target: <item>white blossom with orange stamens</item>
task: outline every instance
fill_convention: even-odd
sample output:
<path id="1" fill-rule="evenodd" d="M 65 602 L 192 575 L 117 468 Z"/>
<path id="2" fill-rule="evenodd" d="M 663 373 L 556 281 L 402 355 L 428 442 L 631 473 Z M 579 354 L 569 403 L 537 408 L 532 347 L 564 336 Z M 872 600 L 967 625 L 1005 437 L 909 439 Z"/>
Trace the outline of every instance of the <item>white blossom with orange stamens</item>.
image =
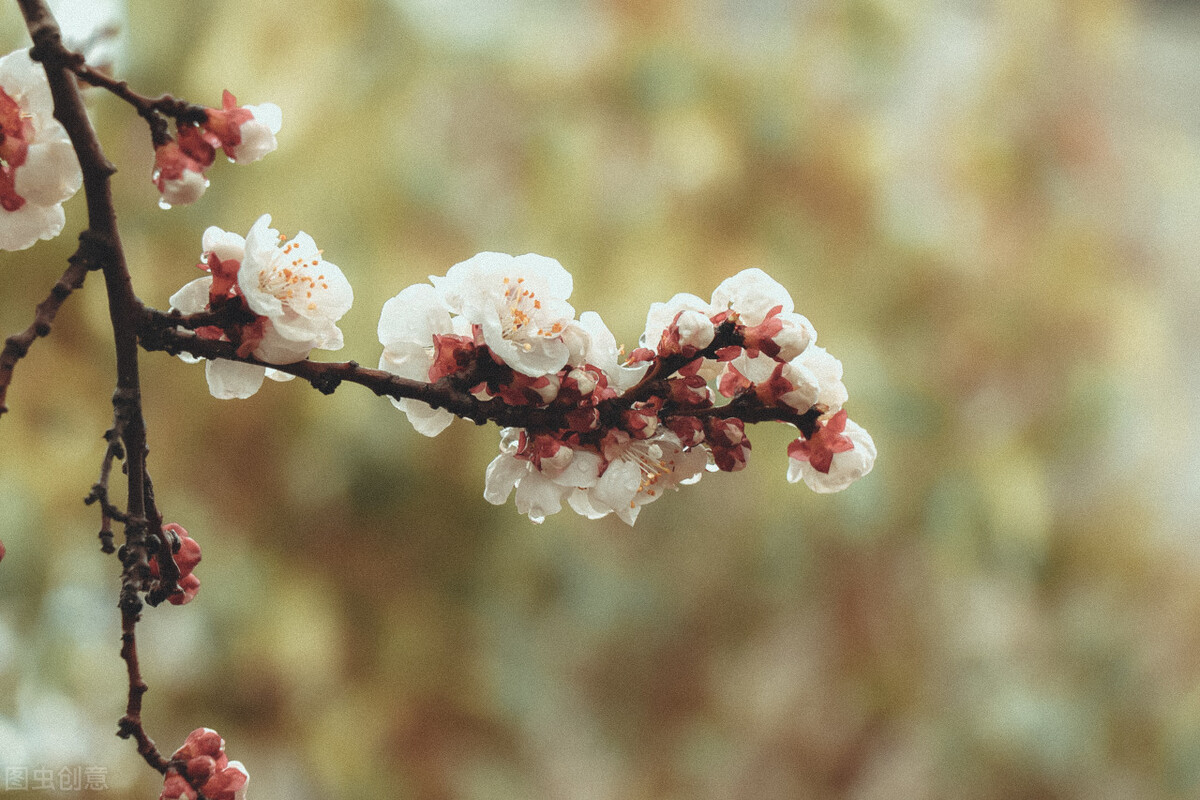
<path id="1" fill-rule="evenodd" d="M 530 377 L 538 377 L 556 372 L 566 364 L 570 355 L 570 349 L 563 335 L 574 323 L 574 309 L 567 301 L 573 287 L 572 277 L 557 260 L 534 254 L 515 256 L 485 251 L 452 267 L 444 277 L 430 277 L 451 311 L 464 317 L 472 324 L 480 326 L 484 342 L 495 355 L 514 370 Z"/>
<path id="2" fill-rule="evenodd" d="M 677 489 L 679 485 L 695 483 L 703 476 L 708 460 L 707 452 L 702 448 L 684 449 L 676 435 L 670 432 L 663 432 L 649 439 L 634 439 L 623 431 L 612 430 L 602 445 L 603 457 L 608 463 L 593 487 L 576 489 L 568 498 L 569 505 L 578 513 L 589 518 L 599 518 L 613 512 L 630 526 L 634 524 L 642 506 L 659 498 L 668 489 Z"/>
<path id="3" fill-rule="evenodd" d="M 238 272 L 237 281 L 250 309 L 270 320 L 275 333 L 284 340 L 276 350 L 287 352 L 288 361 L 268 359 L 278 364 L 303 359 L 312 348 L 341 349 L 344 336 L 335 323 L 349 310 L 353 300 L 353 292 L 346 278 L 337 266 L 323 259 L 321 252 L 309 234 L 300 232 L 291 241 L 285 241 L 278 231 L 270 227 L 271 215 L 262 215 L 252 227 L 245 241 L 245 254 Z"/>

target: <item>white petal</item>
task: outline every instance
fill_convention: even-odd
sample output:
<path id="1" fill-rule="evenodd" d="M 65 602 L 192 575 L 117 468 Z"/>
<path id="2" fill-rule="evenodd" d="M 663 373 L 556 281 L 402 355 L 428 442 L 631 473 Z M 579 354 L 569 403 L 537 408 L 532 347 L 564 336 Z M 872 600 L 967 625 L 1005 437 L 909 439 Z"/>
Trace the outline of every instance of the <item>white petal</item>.
<path id="1" fill-rule="evenodd" d="M 384 303 L 377 329 L 379 341 L 386 347 L 394 343 L 415 343 L 424 347 L 432 345 L 432 334 L 449 334 L 453 332 L 450 314 L 443 301 L 440 293 L 430 284 L 420 283 L 408 287 Z"/>
<path id="2" fill-rule="evenodd" d="M 593 504 L 590 490 L 580 488 L 573 491 L 568 495 L 568 502 L 571 507 L 577 513 L 589 519 L 599 519 L 611 513 L 611 509 L 604 508 Z"/>
<path id="3" fill-rule="evenodd" d="M 263 103 L 263 104 L 243 106 L 245 109 L 250 111 L 253 115 L 255 120 L 267 127 L 271 134 L 277 134 L 282 126 L 282 111 L 278 105 L 271 103 Z"/>
<path id="4" fill-rule="evenodd" d="M 186 284 L 170 297 L 169 302 L 171 308 L 179 311 L 184 314 L 190 314 L 204 311 L 209 301 L 209 293 L 213 279 L 210 275 L 196 279 Z"/>
<path id="5" fill-rule="evenodd" d="M 599 454 L 577 449 L 573 451 L 573 456 L 565 468 L 556 474 L 552 475 L 547 471 L 546 476 L 559 486 L 574 488 L 588 488 L 595 485 L 599 479 L 602 460 Z"/>
<path id="6" fill-rule="evenodd" d="M 278 148 L 275 135 L 280 130 L 282 123 L 282 116 L 280 108 L 274 104 L 267 103 L 256 106 L 244 106 L 254 117 L 239 126 L 241 140 L 234 150 L 233 160 L 238 164 L 253 163 Z"/>
<path id="7" fill-rule="evenodd" d="M 831 413 L 836 413 L 848 399 L 848 392 L 842 380 L 843 364 L 819 345 L 810 345 L 795 361 L 810 369 L 817 379 L 819 390 L 816 402 L 826 405 Z"/>
<path id="8" fill-rule="evenodd" d="M 244 258 L 246 239 L 235 233 L 225 231 L 215 226 L 211 226 L 204 231 L 202 238 L 202 253 L 213 252 L 221 261 L 232 260 L 240 261 Z"/>
<path id="9" fill-rule="evenodd" d="M 8 95 L 20 103 L 24 111 L 34 116 L 36 126 L 39 119 L 52 119 L 53 101 L 44 69 L 40 64 L 31 60 L 26 49 L 20 49 L 0 58 L 0 85 Z"/>
<path id="10" fill-rule="evenodd" d="M 281 382 L 286 382 L 292 380 L 296 377 L 295 375 L 271 368 L 265 368 L 265 377 L 274 381 Z"/>
<path id="11" fill-rule="evenodd" d="M 507 502 L 509 496 L 516 485 L 527 473 L 527 463 L 501 452 L 488 466 L 486 471 L 484 497 L 488 502 L 497 505 L 502 505 Z"/>
<path id="12" fill-rule="evenodd" d="M 200 173 L 185 168 L 178 179 L 160 179 L 159 186 L 161 197 L 161 202 L 171 206 L 186 205 L 194 203 L 203 195 L 209 184 L 208 180 Z"/>
<path id="13" fill-rule="evenodd" d="M 254 395 L 261 386 L 265 375 L 265 367 L 226 360 L 211 360 L 206 362 L 206 376 L 211 394 L 218 399 L 243 399 Z"/>
<path id="14" fill-rule="evenodd" d="M 635 507 L 634 499 L 638 492 L 642 479 L 641 468 L 630 462 L 619 460 L 610 463 L 605 471 L 591 491 L 590 498 L 594 507 L 611 509 L 629 524 L 633 524 L 628 517 L 631 505 Z"/>
<path id="15" fill-rule="evenodd" d="M 82 176 L 76 155 L 68 140 L 53 140 L 44 142 L 35 142 L 28 147 L 25 163 L 15 171 L 15 191 L 29 202 L 45 206 L 61 202 L 71 197 L 80 188 Z"/>
<path id="16" fill-rule="evenodd" d="M 518 483 L 516 487 L 515 502 L 518 512 L 527 515 L 534 523 L 541 523 L 547 516 L 560 512 L 562 499 L 567 489 L 552 482 L 542 473 L 533 470 L 528 472 Z"/>
<path id="17" fill-rule="evenodd" d="M 741 316 L 744 323 L 751 326 L 760 324 L 765 318 L 767 313 L 776 306 L 782 306 L 782 313 L 788 314 L 794 311 L 794 303 L 787 289 L 760 269 L 752 268 L 740 272 L 722 282 L 714 291 L 711 305 L 715 312 L 729 308 L 737 312 Z"/>
<path id="18" fill-rule="evenodd" d="M 0 249 L 13 251 L 27 249 L 40 239 L 52 239 L 61 232 L 65 224 L 65 215 L 60 204 L 49 206 L 43 206 L 27 202 L 19 210 L 11 212 L 0 209 Z"/>
<path id="19" fill-rule="evenodd" d="M 307 358 L 312 347 L 310 343 L 304 342 L 296 342 L 281 335 L 276 325 L 268 320 L 265 326 L 263 339 L 253 351 L 254 357 L 272 364 L 286 364 L 298 362 Z"/>
<path id="20" fill-rule="evenodd" d="M 435 409 L 419 400 L 407 399 L 396 400 L 392 398 L 394 405 L 406 414 L 408 420 L 416 432 L 428 437 L 435 437 L 447 428 L 453 421 L 455 417 L 451 412 L 441 408 Z"/>

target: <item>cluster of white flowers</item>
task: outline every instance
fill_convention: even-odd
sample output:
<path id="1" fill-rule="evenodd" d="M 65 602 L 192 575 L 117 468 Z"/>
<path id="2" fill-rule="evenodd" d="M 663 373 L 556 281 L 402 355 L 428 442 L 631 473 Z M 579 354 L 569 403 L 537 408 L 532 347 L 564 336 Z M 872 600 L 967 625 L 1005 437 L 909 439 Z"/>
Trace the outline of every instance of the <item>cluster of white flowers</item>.
<path id="1" fill-rule="evenodd" d="M 314 348 L 333 350 L 343 347 L 343 336 L 336 324 L 351 306 L 354 293 L 340 268 L 324 259 L 310 236 L 302 232 L 289 242 L 270 226 L 271 217 L 265 214 L 256 221 L 245 238 L 216 227 L 207 228 L 202 238 L 203 256 L 199 267 L 211 273 L 185 285 L 169 299 L 173 309 L 185 314 L 220 311 L 230 305 L 253 313 L 253 322 L 198 328 L 198 336 L 236 342 L 239 356 L 251 355 L 270 364 L 290 364 L 305 359 Z M 211 393 L 217 398 L 245 398 L 256 394 L 266 376 L 276 380 L 290 380 L 292 375 L 258 365 L 226 360 L 207 361 L 206 376 Z M 184 353 L 179 357 L 192 363 L 201 360 Z"/>
<path id="2" fill-rule="evenodd" d="M 43 67 L 30 59 L 27 51 L 19 50 L 0 58 L 0 250 L 22 250 L 41 240 L 58 236 L 66 223 L 62 205 L 82 185 L 82 173 L 67 132 L 53 116 L 53 100 Z M 176 136 L 156 147 L 152 180 L 160 193 L 160 207 L 195 203 L 210 184 L 204 172 L 213 164 L 217 150 L 223 150 L 231 162 L 242 164 L 256 162 L 277 148 L 276 135 L 282 127 L 282 111 L 272 103 L 239 107 L 232 93 L 224 91 L 221 108 L 208 108 L 203 123 L 178 125 Z"/>
<path id="3" fill-rule="evenodd" d="M 812 412 L 810 437 L 797 439 L 789 449 L 789 481 L 802 480 L 818 492 L 839 491 L 870 470 L 876 456 L 873 441 L 841 411 L 847 395 L 840 362 L 815 344 L 816 332 L 808 320 L 796 312 L 788 290 L 759 269 L 746 269 L 719 285 L 709 301 L 685 293 L 651 306 L 639 348 L 622 364 L 613 335 L 597 314 L 587 311 L 577 320 L 569 301 L 572 278 L 558 262 L 542 256 L 483 253 L 452 267 L 446 275 L 405 289 L 386 303 L 379 322 L 380 368 L 416 381 L 448 381 L 479 398 L 558 411 L 562 426 L 541 430 L 506 428 L 501 431 L 500 453 L 488 467 L 484 497 L 499 505 L 515 492 L 517 508 L 538 523 L 566 505 L 590 519 L 613 514 L 633 525 L 641 507 L 659 497 L 665 489 L 698 481 L 706 470 L 736 470 L 745 466 L 750 444 L 735 408 L 716 405 L 718 394 L 741 405 L 787 409 L 797 416 Z M 446 428 L 453 415 L 413 399 L 393 400 L 419 432 L 433 437 Z M 612 413 L 613 402 L 647 379 L 643 391 Z M 736 332 L 736 341 L 711 349 L 721 328 Z"/>
<path id="4" fill-rule="evenodd" d="M 277 147 L 276 135 L 282 127 L 282 111 L 273 103 L 239 107 L 236 99 L 227 89 L 223 94 L 222 109 L 208 108 L 205 121 L 197 125 L 178 125 L 176 138 L 157 146 L 152 180 L 161 193 L 159 204 L 164 208 L 193 203 L 201 197 L 210 183 L 204 173 L 213 164 L 217 149 L 223 150 L 231 162 L 241 164 L 258 161 Z"/>
<path id="5" fill-rule="evenodd" d="M 788 481 L 803 481 L 817 492 L 839 491 L 871 470 L 876 453 L 872 438 L 842 410 L 847 398 L 840 362 L 816 343 L 817 333 L 783 286 L 759 269 L 747 269 L 720 283 L 709 300 L 687 293 L 651 305 L 638 347 L 624 360 L 612 333 L 594 311 L 577 316 L 569 301 L 574 280 L 558 261 L 542 256 L 484 252 L 453 266 L 446 274 L 403 290 L 384 305 L 378 327 L 381 370 L 489 404 L 529 409 L 532 427 L 501 429 L 500 453 L 488 466 L 484 497 L 499 505 L 515 492 L 517 508 L 537 523 L 567 505 L 589 519 L 614 514 L 632 525 L 642 507 L 670 488 L 698 481 L 707 470 L 735 471 L 745 467 L 751 446 L 744 423 L 752 418 L 791 421 L 803 434 L 788 447 Z M 344 341 L 337 323 L 352 305 L 353 291 L 340 269 L 326 260 L 306 233 L 284 242 L 264 214 L 244 237 L 211 226 L 203 235 L 202 277 L 183 286 L 169 301 L 179 313 L 212 315 L 186 324 L 201 338 L 232 342 L 238 356 L 277 366 L 305 360 L 313 349 L 340 349 Z M 0 247 L 19 248 L 59 233 L 64 223 L 60 203 L 80 185 L 80 171 L 64 129 L 52 119 L 46 74 L 20 51 L 0 61 Z M 165 205 L 195 201 L 208 184 L 204 174 L 219 149 L 238 164 L 256 161 L 274 149 L 282 115 L 274 104 L 241 107 L 227 90 L 220 109 L 206 109 L 202 122 L 177 124 L 177 136 L 157 147 L 154 179 Z M 258 364 L 220 359 L 205 363 L 209 391 L 218 398 L 245 398 L 257 393 L 264 379 L 287 380 L 290 374 Z M 392 399 L 418 432 L 433 437 L 449 426 L 454 414 L 414 399 Z"/>

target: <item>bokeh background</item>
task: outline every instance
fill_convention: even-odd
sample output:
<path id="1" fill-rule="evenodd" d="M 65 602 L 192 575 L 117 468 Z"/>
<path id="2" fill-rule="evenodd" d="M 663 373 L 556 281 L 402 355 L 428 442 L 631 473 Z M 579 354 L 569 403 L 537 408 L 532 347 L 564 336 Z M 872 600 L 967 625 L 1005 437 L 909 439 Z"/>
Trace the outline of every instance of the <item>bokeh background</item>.
<path id="1" fill-rule="evenodd" d="M 458 422 L 434 441 L 416 435 L 393 406 L 352 385 L 327 398 L 300 384 L 268 384 L 250 401 L 212 400 L 200 369 L 159 353 L 143 357 L 151 458 L 161 508 L 203 544 L 202 589 L 194 604 L 150 610 L 140 628 L 147 728 L 169 754 L 195 726 L 216 727 L 251 773 L 250 797 L 582 800 L 1160 798 L 1200 797 L 1200 313 L 1200 11 L 1194 3 L 1092 1 L 483 0 L 342 0 L 316 3 L 132 0 L 118 70 L 137 90 L 217 104 L 222 89 L 285 110 L 279 150 L 254 167 L 215 164 L 210 192 L 193 208 L 158 210 L 145 125 L 111 96 L 92 96 L 92 110 L 112 162 L 122 231 L 140 297 L 160 307 L 195 271 L 204 227 L 243 232 L 265 211 L 283 231 L 307 230 L 356 287 L 343 352 L 316 357 L 376 363 L 375 323 L 387 297 L 484 249 L 555 256 L 576 276 L 575 308 L 597 310 L 624 343 L 634 346 L 649 303 L 686 290 L 706 297 L 722 278 L 756 265 L 785 283 L 846 370 L 850 415 L 873 433 L 881 455 L 873 473 L 840 496 L 819 496 L 785 481 L 787 431 L 758 425 L 749 469 L 709 477 L 644 509 L 636 528 L 562 513 L 541 526 L 482 499 L 484 467 L 496 452 L 497 431 Z M 97 766 L 113 799 L 156 797 L 156 777 L 113 732 L 124 703 L 115 560 L 97 552 L 97 514 L 80 502 L 97 475 L 114 373 L 101 283 L 94 275 L 17 370 L 0 441 L 0 766 L 28 770 Z M 61 270 L 85 215 L 80 196 L 67 204 L 68 235 L 0 260 L 0 332 L 22 331 Z M 24 43 L 14 7 L 0 21 L 9 50 Z"/>

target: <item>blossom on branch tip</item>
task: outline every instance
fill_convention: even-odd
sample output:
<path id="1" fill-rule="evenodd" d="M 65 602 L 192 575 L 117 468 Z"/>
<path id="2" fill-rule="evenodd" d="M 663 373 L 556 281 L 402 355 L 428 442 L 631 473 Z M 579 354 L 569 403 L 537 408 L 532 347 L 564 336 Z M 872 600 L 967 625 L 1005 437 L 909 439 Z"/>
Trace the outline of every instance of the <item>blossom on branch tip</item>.
<path id="1" fill-rule="evenodd" d="M 220 109 L 206 109 L 206 118 L 199 124 L 178 124 L 176 138 L 157 145 L 152 180 L 161 193 L 159 204 L 164 209 L 195 202 L 202 196 L 209 184 L 204 172 L 213 164 L 217 149 L 223 150 L 231 162 L 243 164 L 257 161 L 277 148 L 275 134 L 281 129 L 282 113 L 278 106 L 268 103 L 255 106 L 238 107 L 235 97 L 226 90 L 223 94 L 223 103 Z"/>
<path id="2" fill-rule="evenodd" d="M 155 148 L 155 163 L 151 178 L 160 193 L 159 206 L 166 209 L 179 205 L 186 205 L 196 202 L 205 192 L 210 183 L 203 173 L 211 163 L 211 156 L 207 163 L 188 153 L 179 141 L 172 140 Z"/>
<path id="3" fill-rule="evenodd" d="M 829 493 L 840 491 L 870 472 L 873 467 L 877 452 L 871 436 L 858 424 L 848 419 L 845 411 L 841 410 L 819 425 L 812 438 L 794 440 L 788 447 L 789 465 L 787 476 L 788 481 L 794 483 L 802 479 L 814 492 Z"/>
<path id="4" fill-rule="evenodd" d="M 82 182 L 82 175 L 77 158 L 65 129 L 53 116 L 53 103 L 46 75 L 41 65 L 32 61 L 26 51 L 19 50 L 0 58 L 0 250 L 19 250 L 28 248 L 40 239 L 52 239 L 60 233 L 65 224 L 65 216 L 61 204 L 78 190 Z"/>
<path id="5" fill-rule="evenodd" d="M 276 104 L 268 103 L 252 106 L 239 107 L 233 94 L 226 89 L 223 93 L 221 109 L 208 109 L 204 127 L 216 140 L 213 145 L 221 147 L 232 162 L 242 164 L 251 163 L 260 159 L 277 148 L 276 135 L 282 127 L 282 111 Z"/>
<path id="6" fill-rule="evenodd" d="M 208 800 L 244 800 L 249 777 L 247 770 L 239 761 L 230 761 L 225 752 L 225 740 L 214 730 L 207 728 L 197 728 L 187 738 L 183 746 L 172 755 L 171 762 L 164 777 L 164 785 L 159 800 L 198 800 L 197 786 Z M 176 764 L 182 765 L 182 770 Z"/>

